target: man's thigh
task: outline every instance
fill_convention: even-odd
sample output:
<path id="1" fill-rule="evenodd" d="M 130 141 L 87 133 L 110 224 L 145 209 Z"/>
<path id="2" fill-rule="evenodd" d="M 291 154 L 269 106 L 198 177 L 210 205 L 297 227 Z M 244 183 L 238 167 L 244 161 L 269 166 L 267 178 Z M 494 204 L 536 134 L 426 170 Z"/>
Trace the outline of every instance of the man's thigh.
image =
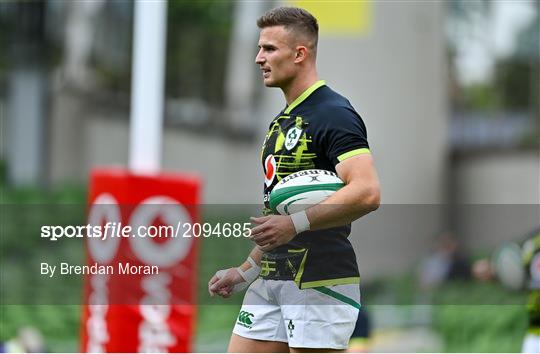
<path id="1" fill-rule="evenodd" d="M 360 297 L 358 285 L 353 284 L 347 285 L 340 285 L 300 290 L 295 285 L 286 283 L 281 287 L 281 312 L 289 346 L 298 352 L 308 352 L 312 349 L 325 352 L 346 350 L 357 319 Z"/>
<path id="2" fill-rule="evenodd" d="M 262 347 L 266 350 L 277 347 L 288 353 L 287 338 L 280 308 L 268 291 L 266 281 L 259 279 L 250 285 L 247 291 L 233 330 L 233 334 L 229 348 L 230 350 L 235 351 L 239 349 L 236 343 L 246 343 L 250 346 Z M 276 342 L 282 345 L 272 344 Z M 250 349 L 245 349 L 245 351 L 250 351 Z"/>
<path id="3" fill-rule="evenodd" d="M 263 352 L 270 353 L 285 353 L 289 352 L 289 348 L 287 343 L 283 342 L 271 341 L 267 341 L 245 338 L 233 333 L 230 340 L 228 351 L 233 353 L 236 352 L 243 353 L 248 352 L 259 353 Z"/>

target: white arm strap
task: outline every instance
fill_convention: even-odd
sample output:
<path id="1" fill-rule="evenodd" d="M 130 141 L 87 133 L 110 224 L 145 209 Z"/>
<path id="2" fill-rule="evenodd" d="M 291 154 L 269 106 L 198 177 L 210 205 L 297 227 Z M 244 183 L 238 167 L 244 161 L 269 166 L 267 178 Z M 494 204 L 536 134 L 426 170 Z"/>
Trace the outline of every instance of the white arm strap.
<path id="1" fill-rule="evenodd" d="M 290 216 L 294 225 L 297 234 L 301 233 L 302 232 L 310 230 L 310 223 L 305 210 L 303 210 L 296 213 L 291 214 Z"/>

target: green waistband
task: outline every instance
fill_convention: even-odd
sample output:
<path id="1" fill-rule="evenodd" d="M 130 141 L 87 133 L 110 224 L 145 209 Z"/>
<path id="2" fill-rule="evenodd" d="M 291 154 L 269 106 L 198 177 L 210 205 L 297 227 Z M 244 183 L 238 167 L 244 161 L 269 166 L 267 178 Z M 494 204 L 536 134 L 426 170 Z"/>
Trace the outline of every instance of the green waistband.
<path id="1" fill-rule="evenodd" d="M 303 289 L 320 287 L 327 286 L 341 285 L 352 284 L 359 284 L 360 282 L 360 277 L 344 277 L 346 278 L 341 278 L 329 279 L 314 281 L 306 282 L 302 282 L 300 288 Z"/>
<path id="2" fill-rule="evenodd" d="M 529 327 L 527 331 L 527 333 L 536 335 L 540 335 L 540 327 Z"/>

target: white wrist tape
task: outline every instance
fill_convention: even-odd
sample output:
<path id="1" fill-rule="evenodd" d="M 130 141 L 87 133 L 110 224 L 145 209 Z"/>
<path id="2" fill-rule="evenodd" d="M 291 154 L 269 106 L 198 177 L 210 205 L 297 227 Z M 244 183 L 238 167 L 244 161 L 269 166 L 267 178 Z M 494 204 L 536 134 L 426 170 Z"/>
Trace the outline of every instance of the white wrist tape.
<path id="1" fill-rule="evenodd" d="M 257 279 L 261 270 L 261 267 L 256 264 L 254 260 L 250 257 L 248 257 L 247 261 L 249 262 L 251 266 L 248 270 L 244 271 L 239 267 L 238 266 L 237 270 L 243 279 L 249 284 L 250 284 L 255 280 Z"/>
<path id="2" fill-rule="evenodd" d="M 228 271 L 232 269 L 237 271 L 244 281 L 234 285 L 232 292 L 235 293 L 242 291 L 248 287 L 252 282 L 258 278 L 261 268 L 261 267 L 256 264 L 254 260 L 249 256 L 247 260 L 252 267 L 245 271 L 241 271 L 240 267 L 235 268 L 231 268 L 223 270 L 219 270 L 215 275 L 220 279 L 225 276 Z"/>
<path id="3" fill-rule="evenodd" d="M 310 230 L 310 223 L 305 210 L 303 210 L 296 213 L 290 215 L 291 218 L 295 228 L 297 234 L 301 233 L 302 232 Z"/>

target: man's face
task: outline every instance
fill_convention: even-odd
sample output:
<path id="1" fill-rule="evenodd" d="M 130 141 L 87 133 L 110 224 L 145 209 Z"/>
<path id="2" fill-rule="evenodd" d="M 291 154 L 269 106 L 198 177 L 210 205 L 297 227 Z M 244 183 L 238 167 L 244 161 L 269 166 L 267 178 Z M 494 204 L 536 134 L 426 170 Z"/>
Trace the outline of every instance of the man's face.
<path id="1" fill-rule="evenodd" d="M 259 51 L 256 57 L 256 63 L 260 66 L 262 73 L 265 86 L 270 87 L 283 87 L 293 80 L 296 74 L 297 67 L 294 62 L 296 56 L 296 52 L 294 48 L 292 35 L 282 26 L 265 27 L 261 30 L 258 45 Z"/>

